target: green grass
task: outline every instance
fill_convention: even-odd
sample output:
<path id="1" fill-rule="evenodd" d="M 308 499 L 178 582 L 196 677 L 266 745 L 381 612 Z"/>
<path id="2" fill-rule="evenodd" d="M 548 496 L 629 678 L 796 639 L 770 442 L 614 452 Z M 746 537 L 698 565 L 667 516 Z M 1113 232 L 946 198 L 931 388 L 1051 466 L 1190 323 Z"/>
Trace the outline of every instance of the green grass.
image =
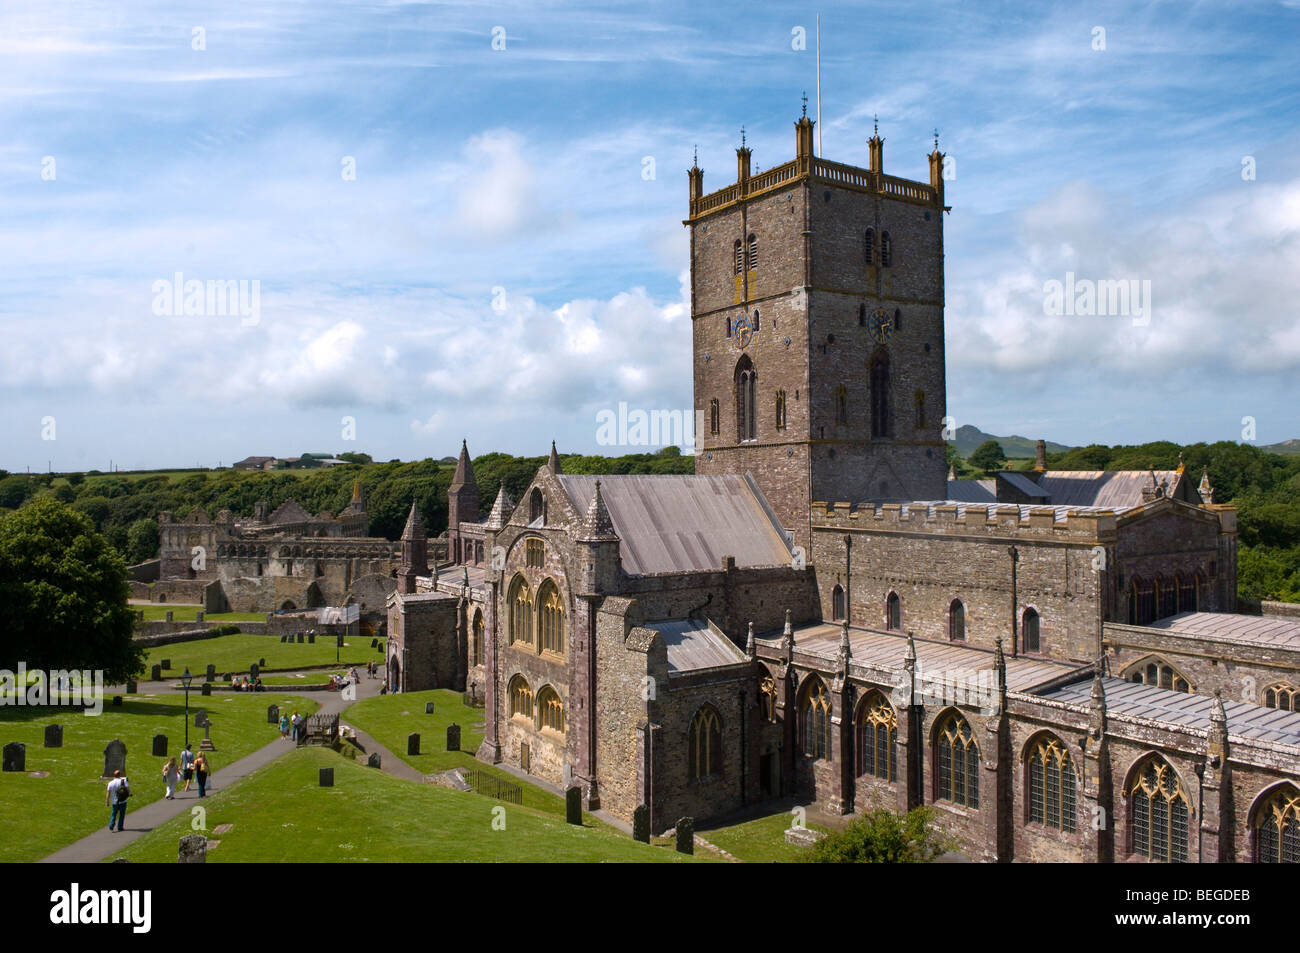
<path id="1" fill-rule="evenodd" d="M 796 862 L 805 859 L 809 853 L 809 849 L 785 843 L 783 832 L 793 824 L 793 814 L 785 811 L 732 825 L 709 829 L 697 828 L 697 835 L 745 862 Z M 822 831 L 828 830 L 820 825 L 808 823 L 809 828 Z"/>
<path id="2" fill-rule="evenodd" d="M 299 666 L 335 665 L 336 644 L 333 638 L 318 638 L 316 643 L 280 643 L 278 636 L 247 634 L 236 634 L 209 639 L 163 645 L 147 650 L 144 671 L 149 672 L 153 664 L 165 659 L 171 660 L 171 668 L 163 671 L 164 678 L 178 677 L 186 667 L 201 678 L 208 664 L 215 664 L 217 672 L 247 673 L 251 664 L 266 658 L 265 668 L 291 670 Z M 379 650 L 370 647 L 370 637 L 352 636 L 345 638 L 345 646 L 339 652 L 339 666 L 345 669 L 353 665 L 362 668 L 368 660 L 383 662 L 385 657 Z"/>
<path id="3" fill-rule="evenodd" d="M 484 709 L 465 707 L 460 693 L 447 689 L 372 697 L 358 702 L 343 711 L 342 722 L 362 729 L 421 773 L 432 774 L 458 767 L 481 771 L 522 787 L 524 805 L 548 813 L 563 816 L 565 807 L 563 798 L 476 759 L 474 755 L 483 738 L 483 729 L 474 726 L 482 724 L 485 716 Z M 461 726 L 460 752 L 445 752 L 446 729 L 453 721 Z M 421 755 L 406 756 L 408 734 L 421 734 Z M 427 701 L 435 701 L 434 715 L 424 714 Z"/>
<path id="4" fill-rule="evenodd" d="M 196 620 L 196 612 L 202 607 L 197 605 L 163 604 L 136 604 L 128 605 L 132 611 L 143 611 L 145 621 L 165 621 L 167 611 L 173 612 L 173 622 L 192 622 Z M 265 622 L 266 613 L 246 612 L 225 612 L 223 613 L 205 613 L 205 621 L 222 622 Z"/>
<path id="5" fill-rule="evenodd" d="M 326 748 L 296 749 L 227 790 L 216 792 L 206 805 L 208 830 L 229 822 L 233 828 L 215 837 L 221 841 L 207 856 L 208 862 L 572 862 L 685 862 L 692 859 L 668 850 L 646 846 L 589 821 L 580 828 L 525 806 L 507 805 L 486 797 L 405 781 L 343 758 Z M 179 837 L 191 832 L 188 814 L 167 822 L 114 855 L 135 862 L 176 863 Z M 334 768 L 334 787 L 321 788 L 317 782 L 321 766 Z M 504 820 L 504 830 L 493 828 L 494 819 Z"/>
<path id="6" fill-rule="evenodd" d="M 292 675 L 269 675 L 260 677 L 265 686 L 273 685 L 282 686 L 292 686 L 315 685 L 328 683 L 331 670 L 307 673 L 304 677 L 296 677 Z M 341 668 L 332 674 L 345 674 Z"/>
<path id="7" fill-rule="evenodd" d="M 108 742 L 118 737 L 127 745 L 126 772 L 132 783 L 131 811 L 162 797 L 165 791 L 159 776 L 163 760 L 151 756 L 153 735 L 166 734 L 169 740 L 169 755 L 180 755 L 184 736 L 184 711 L 182 695 L 127 696 L 121 709 L 112 707 L 108 698 L 100 716 L 88 716 L 69 708 L 0 707 L 0 735 L 5 743 L 16 741 L 26 743 L 26 772 L 49 771 L 49 777 L 34 778 L 25 773 L 0 772 L 0 862 L 27 862 L 37 860 L 107 825 L 108 809 L 104 804 L 103 751 Z M 192 726 L 193 717 L 199 708 L 207 709 L 213 722 L 212 737 L 217 749 L 211 756 L 212 765 L 218 770 L 278 738 L 278 727 L 266 723 L 266 707 L 272 703 L 310 713 L 320 706 L 313 700 L 278 692 L 204 699 L 190 693 L 190 738 L 196 749 L 203 731 Z M 55 722 L 64 726 L 62 748 L 43 748 L 44 727 Z"/>

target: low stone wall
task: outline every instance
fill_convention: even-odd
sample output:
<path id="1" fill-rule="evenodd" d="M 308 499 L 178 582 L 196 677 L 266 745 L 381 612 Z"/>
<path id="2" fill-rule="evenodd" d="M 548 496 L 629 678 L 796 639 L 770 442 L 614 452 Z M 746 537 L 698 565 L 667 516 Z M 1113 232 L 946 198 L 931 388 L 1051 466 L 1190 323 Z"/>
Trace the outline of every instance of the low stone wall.
<path id="1" fill-rule="evenodd" d="M 127 567 L 127 576 L 129 580 L 147 583 L 157 581 L 160 577 L 160 559 L 153 559 Z"/>
<path id="2" fill-rule="evenodd" d="M 218 637 L 217 633 L 206 628 L 195 628 L 193 623 L 188 623 L 189 628 L 184 627 L 188 624 L 181 623 L 158 623 L 159 625 L 176 626 L 178 630 L 171 630 L 152 634 L 138 635 L 132 641 L 146 647 L 152 647 L 176 643 L 204 640 Z"/>
<path id="3" fill-rule="evenodd" d="M 1244 614 L 1273 617 L 1292 618 L 1300 618 L 1300 603 L 1292 603 L 1269 601 L 1248 600 L 1238 598 L 1238 611 Z"/>

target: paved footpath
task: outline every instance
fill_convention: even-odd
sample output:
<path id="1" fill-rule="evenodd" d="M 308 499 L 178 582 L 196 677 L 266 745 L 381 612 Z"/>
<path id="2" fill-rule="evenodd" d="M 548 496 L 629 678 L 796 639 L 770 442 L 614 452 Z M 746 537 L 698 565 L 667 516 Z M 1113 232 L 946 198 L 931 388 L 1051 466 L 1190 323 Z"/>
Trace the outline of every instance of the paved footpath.
<path id="1" fill-rule="evenodd" d="M 43 859 L 40 863 L 86 863 L 99 862 L 170 819 L 188 812 L 199 800 L 196 787 L 185 793 L 180 785 L 174 800 L 160 799 L 137 810 L 128 810 L 124 832 L 109 831 L 106 826 Z M 208 792 L 222 790 L 294 749 L 295 745 L 279 738 L 277 733 L 276 740 L 213 774 L 208 781 Z M 419 781 L 422 775 L 358 729 L 357 735 L 367 753 L 378 751 L 384 772 L 404 779 Z M 342 700 L 339 692 L 329 692 L 317 713 L 338 714 L 354 702 Z M 378 694 L 382 681 L 361 677 L 356 701 Z M 140 692 L 166 691 L 171 687 L 169 682 L 139 683 Z M 148 783 L 161 783 L 156 777 Z"/>

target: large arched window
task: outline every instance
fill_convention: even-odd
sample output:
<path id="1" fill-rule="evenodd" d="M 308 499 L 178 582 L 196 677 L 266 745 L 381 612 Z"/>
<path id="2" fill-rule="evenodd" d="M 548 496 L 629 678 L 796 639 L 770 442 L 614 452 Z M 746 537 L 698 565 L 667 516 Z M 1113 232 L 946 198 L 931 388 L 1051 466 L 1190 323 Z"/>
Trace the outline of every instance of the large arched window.
<path id="1" fill-rule="evenodd" d="M 979 808 L 979 750 L 968 722 L 958 713 L 954 711 L 947 714 L 938 724 L 935 734 L 936 787 L 935 798 L 941 800 L 946 800 L 972 808 Z"/>
<path id="2" fill-rule="evenodd" d="M 517 675 L 510 681 L 508 690 L 509 708 L 509 715 L 525 717 L 531 721 L 533 717 L 533 694 L 528 682 L 522 675 Z"/>
<path id="3" fill-rule="evenodd" d="M 884 348 L 880 348 L 872 356 L 869 369 L 871 432 L 872 438 L 889 438 L 893 432 L 890 398 L 890 363 L 888 353 Z"/>
<path id="4" fill-rule="evenodd" d="M 1196 585 L 1194 577 L 1180 574 L 1176 577 L 1176 582 L 1178 594 L 1177 609 L 1178 613 L 1197 611 Z"/>
<path id="5" fill-rule="evenodd" d="M 530 494 L 529 509 L 529 513 L 530 525 L 545 525 L 545 500 L 540 488 L 535 487 Z"/>
<path id="6" fill-rule="evenodd" d="M 758 264 L 758 241 L 754 234 L 748 235 L 748 247 L 749 253 L 748 270 L 752 272 L 756 272 Z"/>
<path id="7" fill-rule="evenodd" d="M 744 248 L 741 239 L 736 239 L 733 246 L 734 260 L 733 268 L 735 276 L 740 276 L 744 269 Z"/>
<path id="8" fill-rule="evenodd" d="M 1043 736 L 1026 752 L 1026 765 L 1029 793 L 1029 821 L 1069 833 L 1076 832 L 1077 788 L 1077 777 L 1071 755 L 1060 740 L 1052 736 Z"/>
<path id="9" fill-rule="evenodd" d="M 966 641 L 966 614 L 964 604 L 959 600 L 953 600 L 949 609 L 948 627 L 950 641 Z"/>
<path id="10" fill-rule="evenodd" d="M 890 781 L 897 780 L 897 759 L 896 752 L 897 730 L 897 717 L 895 711 L 883 694 L 878 691 L 873 691 L 865 697 L 860 706 L 856 724 L 857 734 L 857 772 L 859 776 L 867 775 Z"/>
<path id="11" fill-rule="evenodd" d="M 532 598 L 530 589 L 525 579 L 519 575 L 511 586 L 508 602 L 510 610 L 510 643 L 515 644 L 531 645 L 533 641 L 532 628 Z"/>
<path id="12" fill-rule="evenodd" d="M 565 730 L 565 719 L 563 703 L 558 694 L 552 686 L 546 685 L 541 689 L 536 698 L 536 706 L 541 728 L 553 731 L 562 735 Z"/>
<path id="13" fill-rule="evenodd" d="M 688 779 L 693 781 L 715 777 L 721 774 L 722 761 L 721 752 L 721 722 L 717 711 L 710 705 L 706 704 L 697 711 L 690 725 L 688 736 Z"/>
<path id="14" fill-rule="evenodd" d="M 872 266 L 874 262 L 875 251 L 874 247 L 875 243 L 875 230 L 869 227 L 865 233 L 865 260 L 868 267 Z"/>
<path id="15" fill-rule="evenodd" d="M 832 620 L 837 621 L 842 621 L 845 617 L 845 592 L 842 586 L 837 584 L 832 591 Z"/>
<path id="16" fill-rule="evenodd" d="M 1289 683 L 1283 682 L 1271 686 L 1264 691 L 1262 698 L 1263 704 L 1267 707 L 1280 709 L 1286 711 L 1300 711 L 1300 689 Z"/>
<path id="17" fill-rule="evenodd" d="M 756 371 L 747 354 L 737 363 L 735 375 L 735 393 L 737 428 L 737 441 L 756 440 Z"/>
<path id="18" fill-rule="evenodd" d="M 831 725 L 831 705 L 829 695 L 823 682 L 816 676 L 811 676 L 803 690 L 799 708 L 802 748 L 803 754 L 818 759 L 831 759 L 830 729 Z"/>
<path id="19" fill-rule="evenodd" d="M 1169 617 L 1177 613 L 1178 591 L 1176 582 L 1158 574 L 1156 578 L 1156 591 L 1157 619 Z"/>
<path id="20" fill-rule="evenodd" d="M 1021 629 L 1022 635 L 1022 651 L 1026 653 L 1037 653 L 1041 650 L 1040 627 L 1040 616 L 1034 608 L 1026 608 L 1023 613 Z"/>
<path id="21" fill-rule="evenodd" d="M 1150 656 L 1125 671 L 1124 675 L 1129 681 L 1188 693 L 1193 691 L 1188 679 L 1174 667 L 1158 656 Z"/>
<path id="22" fill-rule="evenodd" d="M 565 646 L 564 639 L 564 613 L 563 604 L 558 590 L 554 583 L 548 580 L 538 589 L 538 620 L 539 647 L 542 651 L 563 655 Z"/>
<path id="23" fill-rule="evenodd" d="M 1147 625 L 1156 618 L 1156 597 L 1153 582 L 1135 576 L 1130 585 L 1130 624 L 1139 625 Z"/>
<path id="24" fill-rule="evenodd" d="M 1131 852 L 1154 861 L 1183 862 L 1187 861 L 1190 808 L 1178 775 L 1168 763 L 1158 756 L 1153 756 L 1135 772 L 1126 794 L 1129 802 Z"/>
<path id="25" fill-rule="evenodd" d="M 1300 791 L 1290 785 L 1284 785 L 1269 796 L 1254 811 L 1255 861 L 1261 863 L 1300 863 Z"/>
<path id="26" fill-rule="evenodd" d="M 772 723 L 776 721 L 776 711 L 777 693 L 774 679 L 770 676 L 764 676 L 760 683 L 759 691 L 760 713 L 761 717 L 764 722 Z"/>
<path id="27" fill-rule="evenodd" d="M 896 592 L 890 592 L 887 598 L 886 609 L 886 628 L 889 630 L 901 630 L 901 600 L 899 596 Z"/>
<path id="28" fill-rule="evenodd" d="M 476 666 L 482 665 L 484 661 L 484 645 L 485 627 L 482 612 L 476 609 L 472 626 L 473 649 L 472 664 Z"/>

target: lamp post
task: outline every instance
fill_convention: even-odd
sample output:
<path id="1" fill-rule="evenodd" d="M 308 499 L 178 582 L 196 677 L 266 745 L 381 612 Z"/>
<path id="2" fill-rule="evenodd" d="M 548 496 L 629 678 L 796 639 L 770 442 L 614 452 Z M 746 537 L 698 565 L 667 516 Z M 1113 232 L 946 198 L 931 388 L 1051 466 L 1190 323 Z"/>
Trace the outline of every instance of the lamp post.
<path id="1" fill-rule="evenodd" d="M 181 679 L 185 692 L 185 747 L 189 747 L 188 736 L 189 719 L 188 712 L 188 694 L 193 677 L 187 665 Z"/>

